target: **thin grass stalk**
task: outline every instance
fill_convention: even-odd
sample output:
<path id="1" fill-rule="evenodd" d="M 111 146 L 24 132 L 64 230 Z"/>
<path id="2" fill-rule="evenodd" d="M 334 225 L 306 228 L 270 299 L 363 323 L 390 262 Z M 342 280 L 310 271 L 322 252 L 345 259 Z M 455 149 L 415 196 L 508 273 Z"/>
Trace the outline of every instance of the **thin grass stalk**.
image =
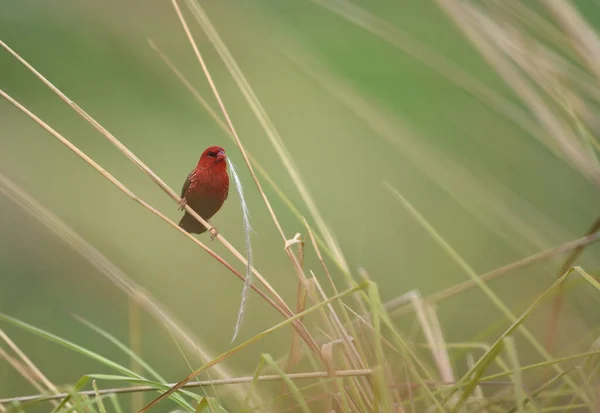
<path id="1" fill-rule="evenodd" d="M 326 403 L 325 411 L 329 412 L 333 410 L 336 411 L 333 406 L 337 407 L 341 405 L 341 401 L 340 396 L 344 387 L 340 387 L 335 375 L 335 360 L 334 349 L 336 345 L 341 343 L 338 341 L 332 341 L 321 346 L 321 352 L 325 361 L 325 364 L 330 377 L 331 386 L 330 395 Z"/>
<path id="2" fill-rule="evenodd" d="M 523 366 L 521 368 L 522 372 L 545 368 L 554 365 L 588 358 L 600 355 L 600 350 L 591 350 L 593 351 L 584 352 L 556 358 L 548 361 L 538 362 Z M 487 382 L 502 378 L 507 377 L 516 372 L 511 369 L 505 370 L 507 371 L 487 375 L 482 377 L 482 382 Z M 564 374 L 564 370 L 560 372 Z"/>
<path id="3" fill-rule="evenodd" d="M 558 48 L 569 60 L 562 57 L 546 48 L 540 42 L 537 52 L 543 52 L 547 61 L 554 63 L 556 67 L 560 70 L 560 75 L 568 79 L 570 83 L 578 87 L 580 93 L 584 94 L 598 101 L 600 97 L 600 91 L 597 80 L 593 78 L 593 75 L 579 66 L 572 63 L 579 61 L 579 55 L 573 48 L 571 43 L 567 36 L 550 22 L 545 19 L 520 2 L 513 0 L 507 1 L 493 0 L 494 10 L 501 10 L 509 15 L 504 20 L 516 24 L 510 17 L 514 17 L 527 28 L 531 28 L 539 35 L 548 40 L 551 45 Z M 519 27 L 517 31 L 522 34 L 528 31 Z"/>
<path id="4" fill-rule="evenodd" d="M 588 67 L 596 76 L 600 81 L 600 67 L 598 67 L 600 60 L 600 39 L 590 24 L 586 22 L 574 6 L 569 1 L 543 0 L 540 2 L 545 5 L 551 12 L 569 36 L 573 46 Z"/>
<path id="5" fill-rule="evenodd" d="M 310 239 L 318 259 L 323 269 L 329 283 L 334 293 L 337 294 L 338 290 L 334 282 L 330 272 L 324 260 L 314 233 L 306 221 L 305 219 L 304 222 Z M 352 335 L 348 334 L 343 324 L 335 312 L 332 307 L 330 310 L 338 327 L 341 337 L 347 341 L 347 345 L 354 346 L 346 337 L 358 337 L 355 331 L 352 331 Z M 342 311 L 346 321 L 346 325 L 352 328 L 352 324 L 348 321 L 350 320 L 346 311 L 346 307 L 342 305 L 340 308 Z M 365 305 L 360 296 L 356 300 L 365 315 L 367 313 Z M 322 295 L 326 296 L 323 290 L 319 282 L 319 288 Z M 364 359 L 364 351 L 362 357 L 358 357 L 358 361 Z M 356 352 L 356 348 L 352 351 Z"/>
<path id="6" fill-rule="evenodd" d="M 294 366 L 298 364 L 302 356 L 299 338 L 294 331 L 293 335 L 286 370 L 287 373 L 291 372 Z M 306 308 L 306 301 L 307 295 L 306 290 L 301 282 L 298 282 L 297 288 L 296 305 L 296 313 L 304 311 Z"/>
<path id="7" fill-rule="evenodd" d="M 576 249 L 590 245 L 600 239 L 600 232 L 596 232 L 592 234 L 566 243 L 561 245 L 532 255 L 479 275 L 479 278 L 486 283 L 497 278 L 507 275 L 517 270 L 554 257 L 562 253 L 571 252 Z M 424 298 L 427 303 L 434 304 L 455 296 L 478 286 L 476 282 L 472 280 L 468 280 L 456 285 L 440 291 Z M 404 296 L 395 298 L 385 303 L 385 307 L 392 317 L 396 317 L 408 313 L 413 310 L 412 303 L 406 303 Z M 352 322 L 357 325 L 357 320 Z"/>
<path id="8" fill-rule="evenodd" d="M 482 385 L 477 385 L 473 393 L 473 400 L 480 408 L 482 413 L 488 413 L 486 406 L 486 400 L 483 392 Z M 475 363 L 472 353 L 467 354 L 467 368 L 472 369 Z"/>
<path id="9" fill-rule="evenodd" d="M 39 383 L 38 378 L 34 374 L 24 363 L 19 361 L 13 357 L 8 354 L 1 346 L 0 348 L 0 359 L 3 359 L 29 383 L 36 390 L 42 393 L 46 393 L 46 388 Z M 7 400 L 3 401 L 0 401 L 0 404 L 7 403 L 12 403 L 12 400 Z M 53 400 L 53 405 L 58 407 L 58 402 L 55 400 Z M 58 394 L 58 391 L 54 392 Z"/>
<path id="10" fill-rule="evenodd" d="M 367 368 L 366 355 L 361 348 L 359 352 L 360 343 L 359 336 L 352 330 L 352 335 L 346 331 L 343 324 L 336 313 L 331 303 L 327 308 L 329 311 L 329 318 L 325 315 L 329 324 L 331 332 L 339 339 L 336 340 L 343 344 L 344 352 L 346 356 L 344 358 L 352 369 L 362 369 Z M 353 383 L 355 380 L 357 384 L 356 388 L 365 400 L 369 400 L 373 398 L 373 393 L 371 384 L 367 379 L 361 378 L 357 378 L 357 380 L 352 379 Z M 327 297 L 317 278 L 313 275 L 316 288 L 322 299 L 326 301 Z M 335 290 L 333 294 L 339 294 Z M 341 309 L 346 309 L 342 305 Z M 358 345 L 354 344 L 358 342 Z"/>
<path id="11" fill-rule="evenodd" d="M 100 413 L 107 413 L 107 411 L 105 407 L 101 397 L 98 391 L 98 386 L 97 388 L 96 380 L 93 380 L 92 383 L 95 395 L 95 401 L 100 411 Z"/>
<path id="12" fill-rule="evenodd" d="M 112 394 L 111 393 L 108 397 L 113 407 L 114 412 L 117 413 L 124 413 L 122 408 L 120 404 L 116 395 Z"/>
<path id="13" fill-rule="evenodd" d="M 0 337 L 8 346 L 21 360 L 23 364 L 31 374 L 33 378 L 44 386 L 49 390 L 55 393 L 58 393 L 58 389 L 39 369 L 31 360 L 1 328 L 0 331 Z"/>
<path id="14" fill-rule="evenodd" d="M 532 255 L 480 275 L 481 280 L 487 282 L 507 274 L 514 271 L 551 258 L 562 253 L 569 252 L 583 248 L 594 243 L 600 239 L 600 232 L 596 232 L 586 236 L 566 243 L 554 248 L 549 249 Z M 425 298 L 428 303 L 436 303 L 448 298 L 478 286 L 473 280 L 469 280 L 462 283 L 439 292 Z"/>
<path id="15" fill-rule="evenodd" d="M 354 397 L 355 400 L 360 400 L 360 403 L 365 405 L 369 410 L 371 407 L 370 402 L 373 398 L 373 393 L 371 384 L 369 380 L 360 380 L 360 378 L 351 378 L 351 383 L 350 390 L 341 385 L 336 377 L 335 371 L 334 346 L 342 346 L 341 352 L 344 357 L 341 357 L 345 369 L 353 369 L 357 364 L 353 358 L 352 349 L 347 345 L 348 337 L 345 339 L 336 339 L 330 337 L 331 341 L 320 346 L 327 370 L 330 374 L 333 388 L 333 396 L 332 401 L 335 400 L 338 406 L 340 406 L 347 403 L 345 399 Z M 326 312 L 323 308 L 322 314 L 324 318 L 328 317 Z M 326 300 L 327 296 L 322 299 Z"/>
<path id="16" fill-rule="evenodd" d="M 82 317 L 75 315 L 75 319 L 88 328 L 101 336 L 128 356 L 136 367 L 136 371 L 131 367 L 128 369 L 140 377 L 142 377 L 144 372 L 146 372 L 159 382 L 167 381 L 147 363 L 141 358 L 141 353 L 134 351 L 134 349 L 125 345 L 115 337 L 99 327 Z"/>
<path id="17" fill-rule="evenodd" d="M 503 1 L 493 0 L 492 3 L 495 10 L 500 10 L 518 20 L 521 24 L 534 30 L 538 34 L 549 41 L 552 45 L 560 49 L 561 52 L 566 54 L 571 58 L 577 58 L 577 55 L 574 51 L 571 44 L 564 34 L 553 25 L 531 9 L 526 5 L 514 0 Z"/>
<path id="18" fill-rule="evenodd" d="M 549 388 L 559 381 L 562 376 L 571 372 L 572 368 L 568 368 L 563 373 L 556 375 L 551 379 L 547 382 L 542 385 L 532 392 L 531 397 L 524 401 L 525 406 L 529 401 L 529 400 L 535 397 L 541 398 L 543 394 L 542 393 Z M 516 413 L 518 406 L 517 406 L 507 411 L 506 413 Z"/>
<path id="19" fill-rule="evenodd" d="M 546 335 L 546 348 L 549 353 L 553 353 L 558 324 L 558 321 L 564 298 L 564 285 L 561 284 L 553 303 L 550 317 L 548 323 Z M 588 244 L 582 244 L 572 249 L 562 266 L 559 274 L 562 274 L 569 270 L 575 263 L 578 258 L 583 252 L 585 248 Z M 600 235 L 600 223 L 600 218 L 599 216 L 588 231 L 585 237 L 590 237 L 594 235 Z"/>
<path id="20" fill-rule="evenodd" d="M 514 338 L 510 336 L 504 338 L 506 350 L 514 372 L 512 375 L 512 379 L 514 383 L 515 394 L 516 398 L 517 410 L 520 413 L 525 413 L 525 409 L 524 404 L 527 399 L 524 388 L 523 378 Z"/>
<path id="21" fill-rule="evenodd" d="M 445 381 L 454 381 L 453 375 L 447 354 L 442 355 L 442 352 L 445 352 L 445 345 L 443 349 L 436 339 L 436 335 L 434 334 L 427 308 L 419 292 L 417 291 L 410 291 L 408 296 L 412 303 L 419 323 L 424 334 L 427 343 L 431 351 L 440 376 Z"/>
<path id="22" fill-rule="evenodd" d="M 141 357 L 141 324 L 139 306 L 135 298 L 129 296 L 128 303 L 129 340 L 131 351 Z M 139 410 L 143 405 L 143 395 L 139 393 L 132 394 L 131 402 L 132 404 L 132 410 Z M 140 364 L 137 359 L 132 357 L 131 362 L 131 370 L 138 374 L 142 375 L 142 369 Z M 100 401 L 99 395 L 96 395 L 97 399 Z"/>
<path id="23" fill-rule="evenodd" d="M 21 374 L 27 372 L 27 375 L 22 377 L 26 378 L 32 385 L 35 381 L 40 383 L 53 393 L 59 393 L 58 389 L 27 356 L 1 328 L 0 330 L 0 336 L 5 342 L 22 361 L 22 365 L 26 369 L 20 369 Z M 8 357 L 7 353 L 3 353 L 4 357 Z M 13 368 L 17 368 L 17 364 L 13 364 Z M 72 407 L 71 403 L 66 406 Z M 38 390 L 37 386 L 34 385 Z"/>
<path id="24" fill-rule="evenodd" d="M 287 385 L 294 398 L 304 413 L 311 413 L 308 407 L 307 403 L 302 396 L 297 386 L 275 362 L 271 356 L 267 354 L 264 354 L 260 357 L 265 360 L 266 364 L 276 371 L 281 378 L 283 383 Z"/>
<path id="25" fill-rule="evenodd" d="M 383 336 L 381 328 L 382 322 L 379 311 L 375 310 L 380 306 L 380 300 L 378 290 L 375 284 L 369 284 L 368 293 L 371 307 L 374 309 L 372 312 L 372 322 L 375 332 L 373 339 L 374 351 L 377 365 L 374 369 L 373 381 L 374 393 L 373 411 L 379 411 L 379 408 L 383 408 L 383 411 L 388 412 L 394 411 L 393 406 L 393 401 L 386 383 L 385 371 L 383 367 L 385 363 L 385 356 L 381 340 Z"/>
<path id="26" fill-rule="evenodd" d="M 448 348 L 471 349 L 477 349 L 481 350 L 484 354 L 491 351 L 492 346 L 488 343 L 448 343 L 447 346 Z M 511 370 L 507 362 L 504 361 L 501 355 L 499 355 L 495 358 L 495 362 L 502 371 L 507 372 Z M 468 367 L 472 368 L 474 363 Z"/>
<path id="27" fill-rule="evenodd" d="M 436 346 L 436 358 L 439 360 L 441 377 L 442 381 L 455 381 L 454 371 L 447 349 L 447 344 L 445 340 L 442 328 L 437 315 L 436 308 L 427 302 L 424 302 L 424 309 L 432 331 L 434 342 Z"/>

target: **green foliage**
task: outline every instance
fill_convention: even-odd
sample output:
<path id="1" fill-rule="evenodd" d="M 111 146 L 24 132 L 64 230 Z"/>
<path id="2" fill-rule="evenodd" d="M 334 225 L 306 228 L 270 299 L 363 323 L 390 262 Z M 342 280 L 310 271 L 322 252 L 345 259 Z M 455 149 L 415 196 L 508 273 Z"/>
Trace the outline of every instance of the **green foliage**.
<path id="1" fill-rule="evenodd" d="M 507 412 L 594 411 L 600 355 L 593 327 L 585 336 L 572 338 L 590 347 L 589 351 L 574 350 L 577 346 L 566 347 L 561 357 L 551 350 L 552 336 L 542 345 L 535 324 L 552 298 L 582 291 L 600 297 L 599 271 L 587 272 L 576 262 L 587 246 L 598 239 L 595 224 L 587 237 L 559 251 L 528 257 L 503 268 L 502 275 L 569 251 L 564 273 L 542 281 L 534 297 L 518 310 L 493 287 L 490 277 L 484 277 L 453 242 L 457 235 L 433 224 L 427 211 L 387 181 L 382 185 L 403 208 L 396 212 L 419 226 L 434 244 L 423 257 L 445 257 L 503 318 L 497 321 L 489 317 L 487 325 L 471 340 L 461 335 L 460 342 L 446 341 L 447 321 L 434 305 L 466 291 L 464 282 L 424 299 L 417 289 L 401 295 L 394 304 L 400 315 L 381 299 L 382 285 L 371 280 L 365 269 L 355 275 L 335 233 L 329 227 L 267 110 L 201 2 L 195 0 L 173 1 L 174 11 L 221 111 L 215 111 L 152 42 L 152 47 L 240 150 L 268 215 L 280 234 L 289 270 L 298 286 L 296 310 L 257 268 L 245 261 L 251 255 L 248 243 L 244 255 L 221 234 L 216 238 L 237 262 L 231 263 L 213 248 L 179 228 L 173 220 L 128 187 L 75 144 L 2 89 L 0 95 L 93 168 L 112 185 L 163 223 L 238 279 L 251 278 L 235 269 L 241 265 L 254 273 L 253 291 L 281 321 L 213 357 L 152 298 L 124 277 L 120 270 L 58 219 L 48 219 L 49 213 L 1 175 L 1 192 L 45 225 L 97 268 L 146 311 L 167 326 L 179 353 L 163 352 L 173 363 L 183 357 L 191 369 L 188 375 L 171 384 L 167 376 L 113 334 L 79 317 L 80 322 L 142 370 L 137 371 L 93 350 L 1 312 L 0 321 L 58 345 L 111 370 L 112 374 L 84 373 L 74 385 L 56 387 L 38 372 L 32 362 L 1 329 L 9 354 L 0 345 L 0 356 L 40 391 L 37 396 L 0 399 L 0 412 L 27 412 L 40 406 L 53 412 L 121 413 L 126 410 L 125 395 L 147 393 L 154 397 L 139 413 L 169 408 L 198 413 L 313 411 L 344 413 L 378 412 Z M 427 65 L 531 135 L 547 150 L 560 157 L 596 190 L 600 187 L 599 147 L 590 108 L 598 104 L 597 63 L 567 48 L 597 36 L 567 1 L 550 10 L 565 33 L 531 18 L 532 11 L 523 6 L 451 0 L 438 0 L 438 5 L 509 87 L 517 103 L 507 99 L 418 42 L 408 41 L 398 28 L 351 1 L 311 0 L 322 12 L 330 12 Z M 453 185 L 438 172 L 436 182 L 485 226 L 493 225 L 480 216 L 480 205 L 498 205 L 502 198 L 480 189 L 487 203 L 475 205 L 468 199 L 477 187 L 461 166 L 448 162 L 417 139 L 407 143 L 395 136 L 409 131 L 386 112 L 316 68 L 312 61 L 279 50 L 294 66 L 355 115 L 370 131 L 401 149 L 431 178 L 437 170 L 455 176 Z M 246 141 L 238 136 L 219 90 L 203 57 L 205 44 L 199 47 L 191 23 L 206 36 L 271 145 L 303 204 L 298 208 L 259 163 L 266 161 L 245 151 Z M 0 39 L 2 47 L 98 132 L 176 202 L 179 195 L 126 146 Z M 288 354 L 261 351 L 253 376 L 230 375 L 224 364 L 265 344 L 266 338 L 291 333 L 293 344 Z M 275 193 L 310 237 L 311 251 L 299 235 L 288 240 L 278 217 L 283 214 L 269 201 L 269 193 Z M 529 221 L 505 214 L 504 220 L 529 238 L 537 239 Z M 411 276 L 399 254 L 387 269 L 394 278 Z M 471 308 L 455 324 L 470 324 L 479 310 Z M 199 354 L 201 362 L 188 361 L 181 342 Z M 314 253 L 318 271 L 304 263 L 307 254 Z M 544 46 L 551 38 L 562 54 Z M 207 317 L 216 317 L 221 308 L 217 305 Z M 199 379 L 210 372 L 219 378 Z M 555 322 L 560 306 L 550 313 Z M 540 55 L 528 53 L 533 44 Z M 205 298 L 206 294 L 194 294 L 194 300 Z M 582 59 L 575 68 L 570 59 Z M 397 246 L 381 245 L 394 251 Z"/>

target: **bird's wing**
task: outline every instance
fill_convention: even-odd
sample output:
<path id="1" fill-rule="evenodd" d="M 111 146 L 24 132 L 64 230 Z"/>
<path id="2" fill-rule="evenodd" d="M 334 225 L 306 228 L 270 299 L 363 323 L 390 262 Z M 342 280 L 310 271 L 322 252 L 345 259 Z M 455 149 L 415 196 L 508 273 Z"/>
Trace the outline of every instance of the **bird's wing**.
<path id="1" fill-rule="evenodd" d="M 191 183 L 191 179 L 193 174 L 194 174 L 194 170 L 192 170 L 188 175 L 185 182 L 182 188 L 180 197 L 183 198 L 184 198 L 187 191 Z"/>

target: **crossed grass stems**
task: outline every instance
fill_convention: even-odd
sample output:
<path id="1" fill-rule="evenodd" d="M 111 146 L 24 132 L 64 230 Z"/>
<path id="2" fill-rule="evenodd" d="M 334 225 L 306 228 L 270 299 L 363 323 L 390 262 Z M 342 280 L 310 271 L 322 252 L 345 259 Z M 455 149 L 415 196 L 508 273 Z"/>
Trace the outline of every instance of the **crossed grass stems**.
<path id="1" fill-rule="evenodd" d="M 380 302 L 376 285 L 368 281 L 358 284 L 353 278 L 333 235 L 326 226 L 275 128 L 202 8 L 193 0 L 185 0 L 190 12 L 217 50 L 279 155 L 306 204 L 318 230 L 314 233 L 296 209 L 292 210 L 305 224 L 308 236 L 336 295 L 328 299 L 315 275 L 307 276 L 302 265 L 304 244 L 298 236 L 287 238 L 254 171 L 254 166 L 272 186 L 287 205 L 292 205 L 259 165 L 245 150 L 210 75 L 177 1 L 173 0 L 172 4 L 221 110 L 222 117 L 213 111 L 155 44 L 151 45 L 218 123 L 236 143 L 280 235 L 298 278 L 297 308 L 294 313 L 263 276 L 254 267 L 251 271 L 266 292 L 252 284 L 252 289 L 284 317 L 284 321 L 215 358 L 200 350 L 204 365 L 176 384 L 169 386 L 132 352 L 127 353 L 156 377 L 154 382 L 78 346 L 6 316 L 2 318 L 42 336 L 68 346 L 115 368 L 122 376 L 92 376 L 95 399 L 87 402 L 74 393 L 62 398 L 55 409 L 84 407 L 94 402 L 102 412 L 105 392 L 98 390 L 95 380 L 108 379 L 145 383 L 147 388 L 161 391 L 161 395 L 141 410 L 145 411 L 167 397 L 189 410 L 220 409 L 213 399 L 195 396 L 182 390 L 195 377 L 213 366 L 224 379 L 223 383 L 210 380 L 204 385 L 239 384 L 219 363 L 254 342 L 288 324 L 294 328 L 292 347 L 283 368 L 268 355 L 263 355 L 258 369 L 250 382 L 251 391 L 241 401 L 246 408 L 251 401 L 257 406 L 268 406 L 256 388 L 256 382 L 276 377 L 287 385 L 300 410 L 308 411 L 308 404 L 293 381 L 303 378 L 327 377 L 316 384 L 324 387 L 328 406 L 337 411 L 414 411 L 420 402 L 444 411 L 458 411 L 467 401 L 484 410 L 494 406 L 483 397 L 481 385 L 494 378 L 509 376 L 511 381 L 501 384 L 513 391 L 514 411 L 539 410 L 537 396 L 547 395 L 550 400 L 565 394 L 572 397 L 567 407 L 583 406 L 593 411 L 594 402 L 589 383 L 596 371 L 592 361 L 596 350 L 555 360 L 522 324 L 539 303 L 561 286 L 568 275 L 574 272 L 598 290 L 598 283 L 579 267 L 565 269 L 558 280 L 519 317 L 512 313 L 490 288 L 483 282 L 560 253 L 571 251 L 572 255 L 567 261 L 569 267 L 585 246 L 597 240 L 597 232 L 559 247 L 525 259 L 482 276 L 478 275 L 423 217 L 389 184 L 383 185 L 423 226 L 472 279 L 468 282 L 423 300 L 417 292 L 410 292 L 386 307 Z M 512 324 L 492 346 L 484 346 L 484 353 L 459 380 L 455 378 L 448 351 L 434 308 L 433 303 L 473 287 L 479 287 Z M 572 137 L 560 127 L 553 143 L 545 143 L 566 153 L 567 160 L 593 181 L 597 183 L 597 164 L 590 156 L 596 144 L 573 108 L 573 97 L 551 84 L 547 89 L 565 110 L 577 128 L 580 136 Z M 18 102 L 0 90 L 1 95 L 89 164 L 124 193 L 186 236 L 242 280 L 246 277 L 203 243 L 181 229 L 171 220 L 136 195 L 73 144 Z M 5 44 L 0 41 L 0 45 L 16 58 L 141 169 L 176 202 L 180 199 L 162 180 L 118 140 Z M 415 311 L 436 368 L 429 367 L 391 322 L 390 313 L 402 313 L 409 310 Z M 475 24 L 485 20 L 486 16 L 477 15 L 477 9 L 459 9 L 467 6 L 448 0 L 439 1 L 473 41 L 472 31 Z M 520 366 L 512 335 L 518 330 L 546 360 L 529 366 Z M 532 392 L 527 391 L 523 382 L 522 371 L 542 367 L 555 369 L 555 376 Z M 390 368 L 391 353 L 401 358 L 409 396 L 401 395 Z M 349 288 L 339 294 L 320 251 L 327 254 L 345 277 Z M 309 351 L 308 358 L 315 368 L 325 368 L 324 372 L 288 374 L 302 357 L 301 340 Z M 317 311 L 324 326 L 323 339 L 316 340 L 303 322 L 305 316 Z M 559 363 L 584 357 L 591 370 L 582 378 L 560 367 Z M 179 328 L 178 324 L 145 294 L 140 304 L 173 328 Z M 343 0 L 327 4 L 328 8 L 352 21 L 361 10 Z M 530 95 L 523 98 L 530 103 L 539 122 L 544 126 L 548 116 L 542 103 Z M 216 237 L 244 266 L 249 263 L 220 233 Z M 12 345 L 21 360 L 2 354 L 16 366 L 34 365 Z M 501 63 L 488 44 L 479 44 L 483 54 L 496 65 Z M 504 372 L 493 376 L 483 377 L 483 372 L 494 361 Z M 354 297 L 358 313 L 340 300 L 346 296 Z M 574 144 L 584 139 L 593 146 L 588 153 Z M 125 290 L 139 301 L 135 287 L 125 281 Z M 507 83 L 520 86 L 513 73 L 507 72 Z M 363 330 L 375 333 L 372 340 L 359 339 Z M 187 211 L 207 227 L 212 227 L 187 206 Z M 260 375 L 265 367 L 277 372 L 275 376 Z M 126 348 L 107 333 L 95 328 L 97 332 Z M 498 355 L 505 350 L 510 361 L 506 364 Z M 43 375 L 38 370 L 31 380 L 36 384 Z M 199 404 L 194 408 L 184 397 L 194 398 Z M 47 389 L 59 391 L 47 381 L 42 381 Z M 549 391 L 550 385 L 562 382 L 557 390 Z M 453 74 L 456 84 L 464 83 L 464 79 Z M 180 339 L 189 333 L 175 329 Z M 18 193 L 13 187 L 12 195 L 22 200 Z M 480 19 L 465 22 L 465 16 Z M 501 105 L 495 105 L 499 112 L 507 108 Z M 80 389 L 87 380 L 82 380 L 75 389 Z M 28 369 L 21 368 L 22 374 L 28 376 Z M 389 33 L 384 32 L 382 38 L 389 40 Z M 344 370 L 337 369 L 335 364 L 343 364 Z M 307 309 L 308 299 L 314 305 Z M 477 95 L 477 87 L 469 86 Z M 483 97 L 490 98 L 487 89 Z M 239 399 L 242 393 L 233 392 Z M 557 126 L 553 119 L 549 126 Z M 187 344 L 196 342 L 188 338 Z"/>

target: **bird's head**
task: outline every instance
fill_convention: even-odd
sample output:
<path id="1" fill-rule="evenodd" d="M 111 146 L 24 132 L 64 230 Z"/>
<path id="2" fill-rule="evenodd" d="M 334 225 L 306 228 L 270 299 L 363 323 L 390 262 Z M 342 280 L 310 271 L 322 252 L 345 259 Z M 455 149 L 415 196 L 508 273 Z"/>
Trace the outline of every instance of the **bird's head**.
<path id="1" fill-rule="evenodd" d="M 211 169 L 216 167 L 226 169 L 226 156 L 225 152 L 223 148 L 219 146 L 210 146 L 203 152 L 199 160 L 198 165 L 199 169 Z"/>

